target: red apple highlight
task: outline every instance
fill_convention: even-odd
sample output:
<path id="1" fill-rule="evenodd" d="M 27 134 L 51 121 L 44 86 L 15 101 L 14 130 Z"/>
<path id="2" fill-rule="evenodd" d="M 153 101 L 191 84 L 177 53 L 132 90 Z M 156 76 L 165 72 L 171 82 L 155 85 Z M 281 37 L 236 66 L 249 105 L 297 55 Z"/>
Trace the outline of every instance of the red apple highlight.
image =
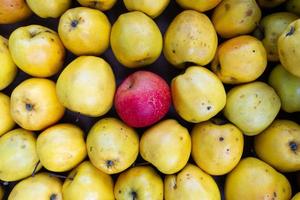
<path id="1" fill-rule="evenodd" d="M 127 124 L 132 127 L 144 127 L 149 126 L 157 122 L 165 116 L 169 109 L 171 105 L 171 94 L 169 86 L 164 79 L 154 73 L 147 71 L 137 71 L 126 78 L 121 84 L 118 88 L 116 93 L 114 102 L 116 110 L 121 119 Z"/>

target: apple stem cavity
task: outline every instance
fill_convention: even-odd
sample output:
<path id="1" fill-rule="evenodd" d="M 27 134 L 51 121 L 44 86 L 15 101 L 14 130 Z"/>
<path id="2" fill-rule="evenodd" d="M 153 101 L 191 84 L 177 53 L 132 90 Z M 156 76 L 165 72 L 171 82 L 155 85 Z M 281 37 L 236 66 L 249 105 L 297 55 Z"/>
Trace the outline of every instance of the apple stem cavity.
<path id="1" fill-rule="evenodd" d="M 293 141 L 289 142 L 290 149 L 294 152 L 296 152 L 298 147 L 297 143 Z"/>

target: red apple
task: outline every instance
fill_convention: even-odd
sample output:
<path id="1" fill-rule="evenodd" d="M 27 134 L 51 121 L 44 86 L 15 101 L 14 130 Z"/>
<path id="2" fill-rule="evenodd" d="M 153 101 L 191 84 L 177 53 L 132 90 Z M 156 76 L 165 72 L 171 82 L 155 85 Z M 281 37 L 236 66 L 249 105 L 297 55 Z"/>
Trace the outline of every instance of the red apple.
<path id="1" fill-rule="evenodd" d="M 121 84 L 118 88 L 116 93 L 114 102 L 116 110 L 121 119 L 127 124 L 132 127 L 144 127 L 149 126 L 157 122 L 165 116 L 169 109 L 171 104 L 171 94 L 169 86 L 164 79 L 154 73 L 147 71 L 137 71 L 126 78 Z"/>

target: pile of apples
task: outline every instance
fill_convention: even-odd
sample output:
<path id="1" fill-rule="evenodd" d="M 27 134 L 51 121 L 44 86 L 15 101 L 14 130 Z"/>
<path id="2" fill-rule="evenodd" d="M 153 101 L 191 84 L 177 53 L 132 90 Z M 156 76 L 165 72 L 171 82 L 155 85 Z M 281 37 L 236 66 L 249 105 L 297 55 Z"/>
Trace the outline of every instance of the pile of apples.
<path id="1" fill-rule="evenodd" d="M 299 124 L 300 96 L 300 0 L 118 0 L 0 0 L 0 199 L 21 200 L 167 200 L 254 200 L 258 199 L 300 200 L 299 185 L 295 182 L 300 181 L 300 128 Z"/>

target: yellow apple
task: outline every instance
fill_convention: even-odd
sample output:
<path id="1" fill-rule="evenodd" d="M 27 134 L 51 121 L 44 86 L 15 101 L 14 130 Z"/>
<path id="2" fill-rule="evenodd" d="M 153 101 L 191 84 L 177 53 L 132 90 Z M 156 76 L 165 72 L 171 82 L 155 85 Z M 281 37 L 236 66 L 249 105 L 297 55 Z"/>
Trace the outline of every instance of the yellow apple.
<path id="1" fill-rule="evenodd" d="M 46 27 L 39 25 L 29 25 L 20 27 L 13 31 L 9 38 L 9 48 L 12 57 L 17 66 L 22 70 L 28 74 L 32 76 L 39 77 L 47 77 L 51 76 L 55 74 L 62 68 L 64 60 L 65 54 L 65 50 L 56 32 Z"/>
<path id="2" fill-rule="evenodd" d="M 191 63 L 202 66 L 206 65 L 212 61 L 216 52 L 218 43 L 218 39 L 217 34 L 211 21 L 205 14 L 192 10 L 185 10 L 176 16 L 172 21 L 168 27 L 166 32 L 164 36 L 164 43 L 163 52 L 166 59 L 175 67 L 180 68 L 188 67 L 187 64 Z"/>
<path id="3" fill-rule="evenodd" d="M 117 1 L 118 0 L 92 0 L 94 1 L 88 0 L 76 0 L 83 6 L 94 8 L 102 11 L 106 11 L 110 9 L 114 6 Z"/>
<path id="4" fill-rule="evenodd" d="M 168 5 L 170 1 L 171 0 L 155 0 L 157 1 L 149 0 L 123 0 L 124 3 L 126 7 L 129 11 L 139 11 L 143 12 L 153 18 L 154 18 L 160 15 L 165 9 Z"/>
<path id="5" fill-rule="evenodd" d="M 198 11 L 199 12 L 204 12 L 212 9 L 216 7 L 222 0 L 176 0 L 176 1 L 179 5 L 185 9 L 193 9 Z"/>
<path id="6" fill-rule="evenodd" d="M 129 127 L 121 121 L 117 119 L 113 118 L 104 118 L 97 122 L 91 129 L 88 134 L 87 138 L 87 142 L 88 155 L 91 161 L 95 167 L 104 172 L 108 174 L 114 174 L 123 171 L 129 167 L 133 164 L 137 157 L 139 152 L 139 139 L 138 135 L 133 128 Z"/>
<path id="7" fill-rule="evenodd" d="M 85 115 L 96 117 L 101 116 L 108 112 L 112 105 L 116 86 L 114 74 L 110 66 L 106 61 L 101 58 L 93 56 L 81 56 L 72 61 L 62 72 L 59 77 L 57 81 L 56 89 L 58 97 L 61 103 L 67 108 L 75 112 L 81 113 Z"/>
<path id="8" fill-rule="evenodd" d="M 260 199 L 269 200 L 274 199 L 287 200 L 291 200 L 291 186 L 287 178 L 282 174 L 278 172 L 270 166 L 264 162 L 256 158 L 252 157 L 248 157 L 241 160 L 237 166 L 226 176 L 225 185 L 225 200 L 253 200 Z"/>
<path id="9" fill-rule="evenodd" d="M 227 102 L 223 111 L 226 118 L 234 124 L 246 135 L 250 136 L 257 135 L 269 126 L 273 121 L 279 112 L 281 106 L 281 102 L 279 97 L 273 88 L 267 84 L 259 81 L 249 83 L 245 84 L 236 86 L 230 90 L 227 94 Z"/>
<path id="10" fill-rule="evenodd" d="M 214 73 L 210 71 L 206 68 L 198 66 L 191 66 L 182 74 L 177 76 L 172 80 L 171 85 L 171 92 L 174 105 L 175 109 L 180 116 L 188 122 L 197 123 L 208 120 L 214 116 L 221 111 L 224 107 L 226 103 L 226 95 L 224 87 L 222 83 L 218 77 Z"/>
<path id="11" fill-rule="evenodd" d="M 110 35 L 111 25 L 108 19 L 104 13 L 98 10 L 84 7 L 77 7 L 68 10 L 62 15 L 59 21 L 58 28 L 58 32 L 61 39 L 64 45 L 68 50 L 77 55 L 99 55 L 103 53 L 107 49 L 109 45 L 109 39 Z"/>
<path id="12" fill-rule="evenodd" d="M 1 0 L 0 5 L 0 24 L 10 24 L 18 22 L 24 20 L 29 17 L 32 13 L 25 0 Z"/>
<path id="13" fill-rule="evenodd" d="M 211 65 L 212 70 L 220 79 L 223 83 L 232 84 L 236 84 L 250 82 L 255 80 L 262 75 L 265 70 L 267 66 L 267 54 L 262 42 L 255 38 L 249 35 L 244 35 L 230 39 L 219 45 L 217 52 L 213 61 Z"/>
<path id="14" fill-rule="evenodd" d="M 15 129 L 0 137 L 0 156 L 1 160 L 0 165 L 0 180 L 7 181 L 16 181 L 27 177 L 31 175 L 34 171 L 38 171 L 43 166 L 39 164 L 39 160 L 36 149 L 36 138 L 33 132 L 28 131 L 23 129 Z M 39 165 L 36 167 L 37 163 Z"/>
<path id="15" fill-rule="evenodd" d="M 37 153 L 41 163 L 45 168 L 51 171 L 57 172 L 61 172 L 70 170 L 80 163 L 86 156 L 87 154 L 83 131 L 78 127 L 72 124 L 57 124 L 47 129 L 40 134 L 37 139 Z"/>
<path id="16" fill-rule="evenodd" d="M 278 50 L 279 56 L 280 61 L 282 65 L 287 71 L 296 76 L 300 77 L 300 70 L 299 66 L 300 58 L 300 49 L 298 48 L 300 45 L 300 19 L 297 19 L 288 25 L 279 37 L 277 41 Z"/>
<path id="17" fill-rule="evenodd" d="M 162 50 L 163 42 L 162 36 L 159 28 L 155 22 L 150 17 L 143 13 L 139 11 L 134 11 L 122 14 L 121 14 L 115 22 L 112 27 L 111 35 L 110 39 L 111 45 L 112 50 L 117 60 L 123 65 L 130 68 L 135 68 L 140 67 L 151 64 L 157 60 L 160 55 Z"/>
<path id="18" fill-rule="evenodd" d="M 15 78 L 17 73 L 17 67 L 13 61 L 10 53 L 8 47 L 8 40 L 0 35 L 0 78 L 0 90 L 1 90 L 5 88 L 12 83 L 12 82 Z"/>
<path id="19" fill-rule="evenodd" d="M 53 81 L 47 79 L 39 78 L 31 78 L 24 81 L 17 86 L 13 91 L 11 95 L 11 113 L 12 117 L 18 125 L 25 129 L 30 130 L 41 130 L 55 123 L 60 120 L 64 113 L 65 109 L 59 102 L 56 94 L 55 85 Z"/>
<path id="20" fill-rule="evenodd" d="M 255 136 L 254 145 L 255 151 L 260 159 L 264 161 L 272 166 L 276 169 L 282 172 L 295 172 L 300 170 L 300 156 L 298 152 L 300 152 L 300 126 L 296 123 L 292 121 L 288 120 L 275 120 L 270 126 L 259 135 Z"/>
<path id="21" fill-rule="evenodd" d="M 62 191 L 64 200 L 88 200 L 93 199 L 114 200 L 113 186 L 113 181 L 111 177 L 98 169 L 92 165 L 89 161 L 85 161 L 78 166 L 69 173 L 68 177 L 65 181 L 63 185 Z"/>
<path id="22" fill-rule="evenodd" d="M 220 124 L 218 120 L 214 118 L 214 120 L 203 122 L 195 125 L 192 130 L 191 134 L 192 138 L 192 156 L 194 160 L 198 166 L 209 174 L 214 175 L 223 175 L 229 172 L 237 165 L 240 160 L 242 156 L 244 144 L 243 134 L 237 127 L 230 123 Z"/>
<path id="23" fill-rule="evenodd" d="M 0 136 L 4 134 L 8 131 L 12 129 L 15 125 L 15 123 L 11 115 L 10 108 L 10 97 L 2 93 L 0 93 L 0 129 Z"/>
<path id="24" fill-rule="evenodd" d="M 140 145 L 140 153 L 143 159 L 149 162 L 155 166 L 158 170 L 165 174 L 172 174 L 177 172 L 181 170 L 187 163 L 189 159 L 191 151 L 191 138 L 187 129 L 179 124 L 176 120 L 170 119 L 160 122 L 145 131 L 141 138 Z"/>
<path id="25" fill-rule="evenodd" d="M 71 5 L 72 0 L 42 0 L 44 1 L 38 0 L 26 0 L 27 3 L 31 10 L 37 15 L 42 18 L 57 18 L 63 14 Z"/>
<path id="26" fill-rule="evenodd" d="M 299 192 L 295 194 L 291 200 L 300 200 L 300 192 Z"/>
<path id="27" fill-rule="evenodd" d="M 32 177 L 30 177 L 19 182 L 13 189 L 9 195 L 8 200 L 34 200 L 32 199 L 41 200 L 63 200 L 62 195 L 62 183 L 58 178 L 54 177 L 51 176 L 45 173 L 39 173 Z"/>
<path id="28" fill-rule="evenodd" d="M 212 21 L 217 32 L 221 37 L 226 38 L 231 38 L 240 35 L 251 33 L 255 29 L 261 18 L 262 13 L 256 1 L 257 0 L 223 0 L 214 10 L 212 16 Z"/>
<path id="29" fill-rule="evenodd" d="M 221 200 L 221 195 L 218 187 L 216 183 L 212 177 L 206 173 L 196 166 L 191 164 L 187 164 L 184 169 L 181 170 L 178 174 L 168 175 L 165 177 L 164 184 L 164 194 L 165 200 L 193 200 L 197 199 L 214 200 Z"/>
<path id="30" fill-rule="evenodd" d="M 153 168 L 149 166 L 136 166 L 125 171 L 120 174 L 116 181 L 114 189 L 114 193 L 116 200 L 138 199 L 143 200 L 163 200 L 163 181 Z"/>

